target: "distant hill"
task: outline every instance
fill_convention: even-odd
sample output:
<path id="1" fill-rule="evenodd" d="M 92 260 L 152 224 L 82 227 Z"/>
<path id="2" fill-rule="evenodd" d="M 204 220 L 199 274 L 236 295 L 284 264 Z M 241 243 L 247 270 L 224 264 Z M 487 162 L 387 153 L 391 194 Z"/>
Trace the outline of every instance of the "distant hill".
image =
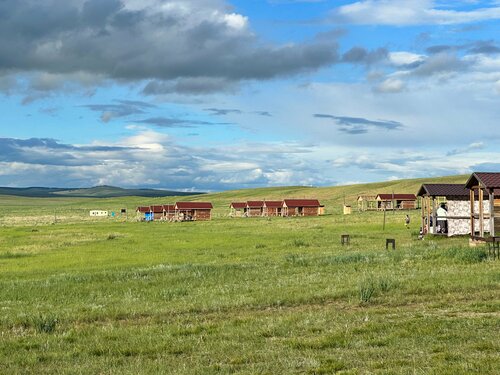
<path id="1" fill-rule="evenodd" d="M 7 195 L 24 197 L 41 198 L 73 197 L 84 198 L 110 198 L 131 196 L 150 197 L 188 196 L 204 194 L 199 192 L 182 192 L 166 190 L 146 189 L 126 189 L 110 186 L 98 186 L 90 188 L 52 188 L 38 187 L 20 188 L 0 187 L 0 195 Z"/>

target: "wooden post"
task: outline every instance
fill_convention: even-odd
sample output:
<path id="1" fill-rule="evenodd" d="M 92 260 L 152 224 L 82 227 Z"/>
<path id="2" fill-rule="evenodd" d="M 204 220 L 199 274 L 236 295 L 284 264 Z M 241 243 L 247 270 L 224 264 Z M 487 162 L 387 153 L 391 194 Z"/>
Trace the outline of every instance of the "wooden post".
<path id="1" fill-rule="evenodd" d="M 471 216 L 471 236 L 474 237 L 475 237 L 475 192 L 473 187 L 470 191 L 470 202 L 471 208 L 470 206 Z"/>
<path id="2" fill-rule="evenodd" d="M 437 224 L 437 219 L 436 202 L 436 198 L 434 197 L 432 197 L 432 208 L 433 226 L 433 234 L 436 234 Z"/>
<path id="3" fill-rule="evenodd" d="M 484 199 L 484 192 L 482 188 L 480 186 L 479 191 L 479 198 L 478 202 L 479 208 L 479 227 L 480 237 L 484 239 L 484 203 L 483 205 Z"/>
<path id="4" fill-rule="evenodd" d="M 494 193 L 494 189 L 490 189 L 489 192 L 489 200 L 490 220 L 490 235 L 491 237 L 495 237 L 495 211 L 494 198 L 495 200 Z"/>
<path id="5" fill-rule="evenodd" d="M 383 231 L 385 231 L 386 223 L 386 210 L 384 207 L 384 211 L 383 224 Z"/>
<path id="6" fill-rule="evenodd" d="M 427 215 L 427 233 L 430 233 L 431 229 L 430 221 L 431 217 L 431 205 L 430 201 L 431 197 L 427 197 L 426 199 Z"/>
<path id="7" fill-rule="evenodd" d="M 422 234 L 425 234 L 425 215 L 426 217 L 425 208 L 425 197 L 423 197 L 422 200 L 423 203 L 421 209 L 421 222 Z"/>

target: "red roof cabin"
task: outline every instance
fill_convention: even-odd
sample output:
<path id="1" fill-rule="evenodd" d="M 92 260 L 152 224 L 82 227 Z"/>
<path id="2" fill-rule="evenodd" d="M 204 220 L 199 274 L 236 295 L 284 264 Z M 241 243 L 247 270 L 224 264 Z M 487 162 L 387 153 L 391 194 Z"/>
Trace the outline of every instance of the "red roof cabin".
<path id="1" fill-rule="evenodd" d="M 404 210 L 417 209 L 417 197 L 413 194 L 378 194 L 376 198 L 377 206 L 377 210 Z"/>
<path id="2" fill-rule="evenodd" d="M 263 208 L 263 216 L 270 217 L 272 217 L 281 216 L 283 208 L 283 201 L 264 201 Z"/>
<path id="3" fill-rule="evenodd" d="M 137 218 L 138 220 L 142 221 L 146 220 L 146 215 L 150 213 L 150 207 L 148 206 L 140 206 L 136 208 L 136 212 Z"/>
<path id="4" fill-rule="evenodd" d="M 150 206 L 150 212 L 152 212 L 154 221 L 163 219 L 163 205 L 153 205 L 155 206 Z"/>
<path id="5" fill-rule="evenodd" d="M 248 201 L 247 204 L 246 208 L 247 208 L 246 216 L 251 217 L 259 217 L 263 216 L 264 210 L 264 201 Z"/>
<path id="6" fill-rule="evenodd" d="M 247 203 L 245 202 L 232 202 L 230 205 L 230 212 L 229 216 L 232 217 L 242 217 L 246 213 L 246 209 Z"/>
<path id="7" fill-rule="evenodd" d="M 211 211 L 213 208 L 212 204 L 208 202 L 177 202 L 175 205 L 175 219 L 179 221 L 206 221 L 211 220 Z"/>
<path id="8" fill-rule="evenodd" d="M 286 199 L 283 201 L 282 212 L 282 216 L 319 216 L 321 205 L 318 199 Z"/>
<path id="9" fill-rule="evenodd" d="M 175 217 L 175 205 L 163 205 L 163 214 L 164 220 L 172 221 Z"/>

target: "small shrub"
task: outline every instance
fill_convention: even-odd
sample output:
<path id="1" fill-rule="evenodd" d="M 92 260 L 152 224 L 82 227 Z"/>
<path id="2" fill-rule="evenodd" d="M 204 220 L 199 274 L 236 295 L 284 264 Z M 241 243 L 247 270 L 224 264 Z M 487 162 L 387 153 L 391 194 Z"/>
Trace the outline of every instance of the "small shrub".
<path id="1" fill-rule="evenodd" d="M 52 316 L 46 316 L 41 315 L 34 317 L 32 320 L 32 324 L 35 329 L 38 333 L 52 333 L 55 331 L 57 323 L 58 323 L 58 319 Z"/>
<path id="2" fill-rule="evenodd" d="M 359 293 L 360 301 L 363 303 L 369 303 L 372 298 L 375 292 L 375 284 L 373 280 L 374 279 L 369 278 L 361 281 L 359 285 Z"/>
<path id="3" fill-rule="evenodd" d="M 256 244 L 255 247 L 255 249 L 262 249 L 267 247 L 267 245 L 259 243 L 260 244 Z"/>

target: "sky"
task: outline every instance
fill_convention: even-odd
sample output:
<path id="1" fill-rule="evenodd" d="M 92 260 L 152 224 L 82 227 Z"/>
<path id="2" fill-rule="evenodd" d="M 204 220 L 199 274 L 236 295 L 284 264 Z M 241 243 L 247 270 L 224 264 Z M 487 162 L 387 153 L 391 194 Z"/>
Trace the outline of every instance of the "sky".
<path id="1" fill-rule="evenodd" d="M 0 186 L 87 187 L 105 185 L 199 191 L 208 191 L 288 185 L 322 186 L 470 173 L 474 171 L 500 171 L 500 0 L 154 0 L 0 0 Z"/>

